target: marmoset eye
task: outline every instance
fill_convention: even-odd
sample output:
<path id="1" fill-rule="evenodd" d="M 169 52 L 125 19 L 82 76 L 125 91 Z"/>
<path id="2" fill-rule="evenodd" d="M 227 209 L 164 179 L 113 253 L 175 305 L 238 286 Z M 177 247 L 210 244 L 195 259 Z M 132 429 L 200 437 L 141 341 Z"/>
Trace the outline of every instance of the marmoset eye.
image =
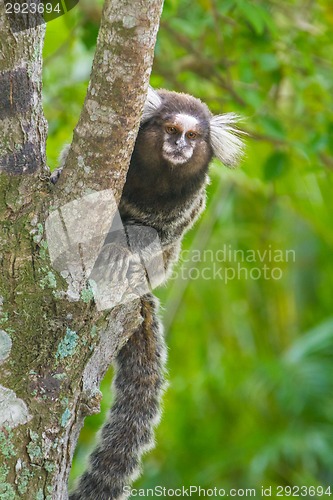
<path id="1" fill-rule="evenodd" d="M 194 139 L 196 138 L 198 134 L 196 132 L 190 131 L 186 133 L 186 137 L 190 139 Z"/>
<path id="2" fill-rule="evenodd" d="M 177 128 L 173 126 L 166 126 L 165 129 L 168 134 L 173 135 L 177 134 L 179 132 Z"/>

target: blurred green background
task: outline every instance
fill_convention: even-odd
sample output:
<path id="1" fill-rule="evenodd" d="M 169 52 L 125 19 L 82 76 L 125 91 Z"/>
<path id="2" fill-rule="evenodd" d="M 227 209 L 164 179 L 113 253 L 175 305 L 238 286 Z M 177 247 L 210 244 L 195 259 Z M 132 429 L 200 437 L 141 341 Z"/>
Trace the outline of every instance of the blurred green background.
<path id="1" fill-rule="evenodd" d="M 244 128 L 248 133 L 246 155 L 239 170 L 230 171 L 216 161 L 212 167 L 208 206 L 204 216 L 186 238 L 184 248 L 188 250 L 177 269 L 178 275 L 156 294 L 161 298 L 169 352 L 169 388 L 164 399 L 164 417 L 157 431 L 157 447 L 144 460 L 144 475 L 134 484 L 143 488 L 160 485 L 172 488 L 195 485 L 205 488 L 245 488 L 275 485 L 333 485 L 333 325 L 332 296 L 333 274 L 332 258 L 333 234 L 333 3 L 328 0 L 251 0 L 166 0 L 159 33 L 151 82 L 153 86 L 188 92 L 204 100 L 215 113 L 233 111 L 245 116 Z M 48 24 L 45 47 L 44 98 L 46 116 L 49 121 L 48 157 L 51 168 L 55 167 L 63 143 L 70 141 L 86 91 L 98 28 L 102 1 L 81 0 L 78 6 L 66 15 Z M 100 427 L 111 402 L 111 371 L 103 383 L 104 398 L 101 415 L 87 418 L 73 466 L 72 481 L 84 469 L 86 456 L 94 445 L 95 431 Z M 226 272 L 235 276 L 226 282 Z"/>

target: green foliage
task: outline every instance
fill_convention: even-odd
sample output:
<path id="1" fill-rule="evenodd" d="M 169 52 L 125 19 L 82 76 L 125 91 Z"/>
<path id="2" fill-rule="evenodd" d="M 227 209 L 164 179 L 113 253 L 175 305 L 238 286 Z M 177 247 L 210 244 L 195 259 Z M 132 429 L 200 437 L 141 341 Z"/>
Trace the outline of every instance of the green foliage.
<path id="1" fill-rule="evenodd" d="M 259 487 L 263 485 L 326 485 L 333 482 L 333 392 L 332 363 L 333 347 L 332 292 L 333 272 L 332 265 L 333 73 L 332 68 L 333 46 L 333 6 L 328 2 L 225 0 L 171 0 L 165 3 L 157 45 L 152 80 L 153 85 L 192 93 L 206 101 L 214 113 L 234 111 L 245 116 L 244 127 L 248 133 L 246 156 L 240 169 L 230 173 L 217 163 L 213 165 L 208 208 L 196 229 L 186 239 L 184 247 L 187 252 L 167 286 L 158 292 L 165 307 L 163 315 L 170 348 L 169 362 L 171 383 L 165 399 L 165 415 L 157 433 L 157 448 L 145 458 L 145 474 L 137 484 L 141 487 L 161 486 L 175 487 L 197 484 L 203 487 Z M 45 112 L 50 121 L 48 151 L 50 164 L 54 167 L 63 142 L 70 140 L 84 98 L 97 31 L 100 2 L 83 2 L 70 13 L 48 24 L 45 51 Z M 74 465 L 74 476 L 82 472 L 85 457 L 93 441 L 92 432 L 100 426 L 110 401 L 110 374 L 103 384 L 105 395 L 102 415 L 88 418 Z M 200 251 L 201 260 L 194 259 L 193 249 Z"/>

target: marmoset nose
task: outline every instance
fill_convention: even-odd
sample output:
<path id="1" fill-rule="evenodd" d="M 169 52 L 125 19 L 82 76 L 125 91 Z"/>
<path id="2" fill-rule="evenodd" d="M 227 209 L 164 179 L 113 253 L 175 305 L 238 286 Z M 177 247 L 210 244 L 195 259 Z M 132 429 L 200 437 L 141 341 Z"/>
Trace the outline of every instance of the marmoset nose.
<path id="1" fill-rule="evenodd" d="M 186 144 L 185 138 L 183 134 L 182 136 L 178 138 L 175 140 L 175 144 L 180 147 L 184 147 Z"/>

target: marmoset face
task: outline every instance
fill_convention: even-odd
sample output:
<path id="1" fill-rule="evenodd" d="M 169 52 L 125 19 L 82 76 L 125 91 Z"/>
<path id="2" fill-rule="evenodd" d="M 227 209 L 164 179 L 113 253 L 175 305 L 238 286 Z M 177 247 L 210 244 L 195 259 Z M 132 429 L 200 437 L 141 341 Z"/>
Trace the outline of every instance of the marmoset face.
<path id="1" fill-rule="evenodd" d="M 180 165 L 189 161 L 192 157 L 196 148 L 200 146 L 204 139 L 204 131 L 203 131 L 199 121 L 196 117 L 186 114 L 177 114 L 172 116 L 163 123 L 164 128 L 163 135 L 162 155 L 165 160 L 175 165 Z"/>
<path id="2" fill-rule="evenodd" d="M 174 181 L 190 182 L 205 174 L 213 155 L 217 156 L 227 167 L 236 165 L 241 154 L 243 144 L 234 125 L 238 121 L 238 116 L 232 113 L 213 116 L 206 105 L 198 99 L 190 95 L 162 90 L 156 91 L 150 87 L 148 92 L 140 127 L 131 162 L 130 175 L 149 176 L 154 184 L 154 175 L 165 176 L 165 185 L 173 186 L 170 175 Z"/>

